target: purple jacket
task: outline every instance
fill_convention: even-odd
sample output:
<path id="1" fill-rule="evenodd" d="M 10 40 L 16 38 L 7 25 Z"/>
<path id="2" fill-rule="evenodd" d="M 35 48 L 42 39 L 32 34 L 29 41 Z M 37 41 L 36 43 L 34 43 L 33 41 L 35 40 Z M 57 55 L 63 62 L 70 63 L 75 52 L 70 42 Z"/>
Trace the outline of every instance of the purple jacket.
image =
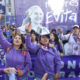
<path id="1" fill-rule="evenodd" d="M 6 63 L 5 66 L 8 67 L 13 67 L 17 69 L 18 68 L 21 70 L 23 70 L 24 74 L 22 77 L 26 76 L 32 65 L 30 56 L 28 52 L 25 52 L 27 53 L 26 56 L 27 57 L 23 56 L 22 52 L 21 54 L 21 50 L 19 48 L 18 50 L 13 47 L 13 48 L 10 49 L 9 53 L 6 53 Z M 10 45 L 11 47 L 11 44 L 4 38 L 1 28 L 0 31 L 0 43 L 3 48 L 4 48 L 5 52 L 7 51 L 5 50 L 7 50 Z"/>
<path id="2" fill-rule="evenodd" d="M 33 44 L 33 43 L 31 43 L 31 38 L 30 35 L 28 35 L 26 36 L 26 46 L 27 46 L 28 50 L 32 51 L 33 54 L 36 54 L 36 59 L 35 59 L 35 66 L 34 66 L 34 71 L 35 71 L 36 76 L 41 77 L 43 76 L 43 74 L 45 74 L 46 72 L 48 72 L 48 78 L 52 78 L 54 76 L 55 73 L 60 72 L 60 67 L 61 67 L 61 60 L 60 57 L 57 51 L 55 48 L 48 48 L 45 54 L 44 54 L 43 48 L 41 48 L 39 49 L 39 45 L 38 44 Z M 38 49 L 40 50 L 38 51 Z M 38 53 L 36 54 L 36 52 Z M 38 51 L 38 52 L 37 52 Z M 56 70 L 56 71 L 55 71 Z"/>

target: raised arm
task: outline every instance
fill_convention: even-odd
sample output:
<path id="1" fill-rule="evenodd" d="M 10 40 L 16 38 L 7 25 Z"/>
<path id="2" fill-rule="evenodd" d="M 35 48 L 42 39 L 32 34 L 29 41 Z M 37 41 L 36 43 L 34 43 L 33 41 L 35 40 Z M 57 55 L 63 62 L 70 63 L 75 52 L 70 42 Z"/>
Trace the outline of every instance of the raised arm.
<path id="1" fill-rule="evenodd" d="M 31 30 L 31 23 L 27 26 L 26 27 L 27 35 L 25 41 L 26 39 L 25 43 L 26 41 L 26 46 L 31 53 L 36 53 L 39 48 L 39 45 L 38 44 L 34 44 L 31 42 L 31 38 L 30 34 Z"/>
<path id="2" fill-rule="evenodd" d="M 34 44 L 31 42 L 31 38 L 29 33 L 26 37 L 26 46 L 30 52 L 36 54 L 37 50 L 39 49 L 39 45 L 38 44 Z"/>
<path id="3" fill-rule="evenodd" d="M 6 51 L 11 44 L 10 44 L 4 36 L 2 30 L 0 28 L 0 43 L 3 49 Z"/>
<path id="4" fill-rule="evenodd" d="M 2 47 L 3 48 L 4 48 L 5 52 L 11 44 L 10 44 L 4 36 L 1 28 L 0 29 L 0 43 Z M 0 15 L 0 20 L 1 18 L 1 13 Z"/>
<path id="5" fill-rule="evenodd" d="M 59 33 L 59 38 L 62 40 L 68 40 L 70 36 L 70 34 L 64 35 L 63 34 L 62 30 L 59 28 L 57 29 Z"/>

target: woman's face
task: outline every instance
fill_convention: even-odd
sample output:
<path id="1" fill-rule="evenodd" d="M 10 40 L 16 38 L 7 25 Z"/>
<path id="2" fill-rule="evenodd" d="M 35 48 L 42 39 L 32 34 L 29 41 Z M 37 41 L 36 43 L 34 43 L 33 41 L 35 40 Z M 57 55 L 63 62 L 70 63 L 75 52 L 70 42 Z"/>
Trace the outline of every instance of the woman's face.
<path id="1" fill-rule="evenodd" d="M 42 22 L 43 18 L 43 14 L 41 10 L 42 9 L 36 8 L 35 7 L 35 11 L 34 9 L 31 15 L 31 21 L 37 24 L 43 23 Z"/>
<path id="2" fill-rule="evenodd" d="M 36 40 L 36 35 L 35 34 L 31 34 L 31 40 L 33 40 L 31 41 Z"/>
<path id="3" fill-rule="evenodd" d="M 22 43 L 21 37 L 18 35 L 16 35 L 13 41 L 13 44 L 16 46 L 20 46 Z"/>
<path id="4" fill-rule="evenodd" d="M 40 42 L 41 43 L 44 45 L 48 45 L 49 41 L 49 38 L 45 37 L 47 36 L 42 36 Z"/>
<path id="5" fill-rule="evenodd" d="M 54 41 L 55 37 L 51 32 L 50 35 L 50 40 Z"/>

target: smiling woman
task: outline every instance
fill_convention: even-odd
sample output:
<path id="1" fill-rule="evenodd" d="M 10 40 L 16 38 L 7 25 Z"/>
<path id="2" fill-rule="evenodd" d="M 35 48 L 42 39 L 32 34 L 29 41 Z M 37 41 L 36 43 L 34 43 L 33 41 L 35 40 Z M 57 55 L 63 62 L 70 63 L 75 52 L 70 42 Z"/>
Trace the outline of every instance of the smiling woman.
<path id="1" fill-rule="evenodd" d="M 27 77 L 26 77 L 29 70 L 30 70 L 31 66 L 31 59 L 29 53 L 24 46 L 24 37 L 21 35 L 16 35 L 13 40 L 13 43 L 11 44 L 4 38 L 3 33 L 1 28 L 0 30 L 0 43 L 4 50 L 6 54 L 6 61 L 5 65 L 8 69 L 8 67 L 12 67 L 16 69 L 17 71 L 17 75 L 16 76 L 17 80 L 25 80 L 26 79 L 27 80 Z M 9 77 L 11 76 L 7 77 L 7 80 Z"/>
<path id="2" fill-rule="evenodd" d="M 46 28 L 44 28 L 44 29 L 40 35 L 39 44 L 37 43 L 38 44 L 33 44 L 31 41 L 31 35 L 30 37 L 31 27 L 31 22 L 27 27 L 26 25 L 27 36 L 26 34 L 26 39 L 25 44 L 26 42 L 26 47 L 27 47 L 29 51 L 31 51 L 32 54 L 35 55 L 36 59 L 35 57 L 35 63 L 34 68 L 35 76 L 36 80 L 41 80 L 41 79 L 45 73 L 49 73 L 48 74 L 47 80 L 49 79 L 50 80 L 57 80 L 59 77 L 59 73 L 61 65 L 61 60 L 59 55 L 58 52 L 55 47 L 51 47 L 53 48 L 49 47 L 49 39 L 50 41 L 49 36 L 49 30 Z"/>
<path id="3" fill-rule="evenodd" d="M 23 43 L 24 41 L 22 37 L 23 36 L 17 35 L 16 35 L 13 41 L 13 45 L 11 45 L 3 36 L 1 28 L 0 31 L 0 43 L 5 50 L 6 54 L 6 65 L 5 63 L 6 67 L 12 67 L 16 68 L 16 71 L 18 67 L 19 69 L 18 73 L 17 78 L 19 78 L 19 80 L 21 79 L 22 80 L 23 77 L 23 80 L 26 76 L 28 71 L 30 70 L 31 66 L 31 59 L 29 54 L 27 50 L 27 53 Z"/>

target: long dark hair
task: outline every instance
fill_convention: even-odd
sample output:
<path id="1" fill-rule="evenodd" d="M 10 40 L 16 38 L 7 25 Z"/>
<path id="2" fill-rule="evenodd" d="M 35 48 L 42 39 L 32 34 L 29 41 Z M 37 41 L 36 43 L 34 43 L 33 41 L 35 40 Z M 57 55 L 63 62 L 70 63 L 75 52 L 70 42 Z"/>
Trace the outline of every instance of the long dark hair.
<path id="1" fill-rule="evenodd" d="M 56 46 L 57 44 L 58 48 L 59 50 L 60 48 L 60 44 L 58 36 L 56 33 L 52 32 L 51 35 L 52 33 L 55 38 L 54 41 Z"/>
<path id="2" fill-rule="evenodd" d="M 19 48 L 20 50 L 21 48 L 21 53 L 23 53 L 26 49 L 25 44 L 24 46 L 25 40 L 25 39 L 23 35 L 17 34 L 16 34 L 14 38 L 17 36 L 20 36 L 22 41 L 22 43 Z M 9 50 L 12 49 L 14 45 L 13 42 L 11 46 L 10 45 L 7 51 L 7 52 L 11 51 Z"/>

